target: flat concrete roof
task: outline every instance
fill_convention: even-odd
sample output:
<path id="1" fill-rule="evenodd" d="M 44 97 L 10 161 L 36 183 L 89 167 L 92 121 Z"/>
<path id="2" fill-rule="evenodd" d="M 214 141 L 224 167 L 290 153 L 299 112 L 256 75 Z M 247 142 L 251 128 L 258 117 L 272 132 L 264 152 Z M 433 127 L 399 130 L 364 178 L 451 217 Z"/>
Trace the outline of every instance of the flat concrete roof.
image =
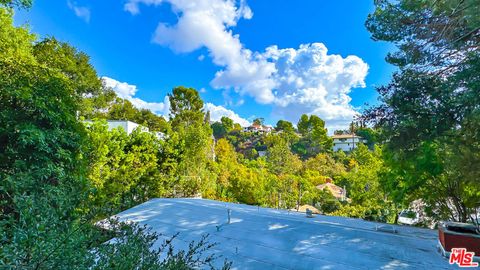
<path id="1" fill-rule="evenodd" d="M 116 215 L 122 220 L 129 220 L 149 225 L 155 231 L 167 237 L 179 232 L 179 237 L 172 243 L 176 248 L 185 249 L 190 241 L 199 239 L 202 234 L 208 233 L 210 241 L 219 243 L 211 252 L 223 256 L 217 262 L 222 264 L 224 257 L 233 262 L 232 269 L 430 269 L 455 269 L 437 251 L 437 231 L 406 226 L 386 227 L 386 231 L 394 228 L 398 233 L 376 231 L 377 227 L 385 224 L 356 219 L 319 215 L 309 218 L 303 213 L 201 199 L 154 199 Z M 231 209 L 231 223 L 227 224 L 227 209 Z M 218 232 L 217 226 L 226 223 Z"/>

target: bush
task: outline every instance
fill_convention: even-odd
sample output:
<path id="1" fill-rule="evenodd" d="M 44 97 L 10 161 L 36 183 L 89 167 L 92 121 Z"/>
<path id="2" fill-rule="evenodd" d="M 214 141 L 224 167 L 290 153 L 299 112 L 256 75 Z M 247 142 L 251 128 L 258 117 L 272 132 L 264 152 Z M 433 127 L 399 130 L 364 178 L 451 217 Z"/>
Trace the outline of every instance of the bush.
<path id="1" fill-rule="evenodd" d="M 129 224 L 113 222 L 116 233 L 116 237 L 110 241 L 95 248 L 93 253 L 96 262 L 92 268 L 96 270 L 111 269 L 139 270 L 142 269 L 172 269 L 179 270 L 215 268 L 214 262 L 220 257 L 214 254 L 206 255 L 204 254 L 216 245 L 216 243 L 209 243 L 207 234 L 202 236 L 198 242 L 191 241 L 187 250 L 180 250 L 176 251 L 172 243 L 177 238 L 178 233 L 164 241 L 159 245 L 159 238 L 163 236 L 154 232 L 146 226 L 141 226 L 137 224 Z M 232 263 L 225 260 L 222 269 L 230 269 Z"/>

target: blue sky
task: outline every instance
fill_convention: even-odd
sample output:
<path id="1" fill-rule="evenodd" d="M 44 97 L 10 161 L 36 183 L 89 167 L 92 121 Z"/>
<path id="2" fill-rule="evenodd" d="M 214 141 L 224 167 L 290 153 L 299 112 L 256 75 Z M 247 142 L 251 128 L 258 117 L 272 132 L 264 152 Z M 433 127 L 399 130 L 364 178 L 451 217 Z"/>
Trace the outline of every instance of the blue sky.
<path id="1" fill-rule="evenodd" d="M 29 24 L 30 28 L 41 37 L 52 36 L 69 43 L 90 55 L 91 61 L 101 77 L 123 97 L 130 99 L 136 106 L 149 108 L 160 114 L 167 114 L 168 102 L 165 97 L 173 87 L 180 85 L 197 88 L 215 120 L 226 114 L 245 125 L 255 117 L 264 117 L 269 124 L 275 124 L 278 119 L 286 119 L 295 123 L 302 113 L 317 114 L 326 121 L 330 131 L 347 125 L 355 113 L 360 112 L 366 103 L 375 104 L 377 96 L 374 87 L 388 81 L 394 69 L 384 61 L 384 57 L 391 48 L 388 44 L 372 41 L 364 26 L 364 22 L 369 12 L 373 11 L 373 1 L 329 0 L 236 1 L 222 0 L 133 0 L 117 1 L 59 0 L 55 1 L 35 0 L 33 8 L 27 11 L 18 11 L 15 18 L 17 24 Z"/>

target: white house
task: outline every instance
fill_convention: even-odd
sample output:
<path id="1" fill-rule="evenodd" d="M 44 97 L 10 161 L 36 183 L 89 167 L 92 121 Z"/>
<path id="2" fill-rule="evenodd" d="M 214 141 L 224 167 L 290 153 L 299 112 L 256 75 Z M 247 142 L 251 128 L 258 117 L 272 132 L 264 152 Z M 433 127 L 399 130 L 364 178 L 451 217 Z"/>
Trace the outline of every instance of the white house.
<path id="1" fill-rule="evenodd" d="M 333 142 L 333 150 L 336 151 L 341 150 L 345 152 L 347 152 L 351 151 L 357 147 L 359 143 L 366 143 L 367 141 L 361 137 L 354 134 L 353 135 L 347 134 L 343 134 L 345 135 L 336 135 L 332 136 Z"/>
<path id="2" fill-rule="evenodd" d="M 242 128 L 244 132 L 248 132 L 265 133 L 269 133 L 273 131 L 273 127 L 269 126 L 256 124 L 255 123 L 250 126 Z"/>
<path id="3" fill-rule="evenodd" d="M 111 130 L 120 127 L 127 132 L 129 136 L 138 126 L 142 132 L 150 132 L 147 127 L 143 126 L 131 121 L 125 120 L 107 120 L 107 122 L 109 130 Z M 151 132 L 155 135 L 157 139 L 161 140 L 165 140 L 168 136 L 164 133 L 160 132 Z"/>
<path id="4" fill-rule="evenodd" d="M 111 130 L 120 127 L 126 131 L 128 133 L 126 134 L 131 134 L 136 128 L 140 126 L 141 130 L 145 132 L 149 132 L 148 128 L 142 126 L 136 123 L 126 120 L 107 120 L 109 130 Z"/>
<path id="5" fill-rule="evenodd" d="M 168 135 L 164 133 L 160 132 L 150 131 L 147 127 L 143 126 L 131 121 L 125 120 L 106 120 L 109 132 L 110 131 L 119 127 L 122 129 L 129 135 L 137 128 L 138 128 L 143 132 L 148 132 L 152 134 L 159 140 L 166 140 L 168 137 Z M 91 120 L 84 120 L 83 122 L 88 124 L 92 124 L 94 122 Z"/>

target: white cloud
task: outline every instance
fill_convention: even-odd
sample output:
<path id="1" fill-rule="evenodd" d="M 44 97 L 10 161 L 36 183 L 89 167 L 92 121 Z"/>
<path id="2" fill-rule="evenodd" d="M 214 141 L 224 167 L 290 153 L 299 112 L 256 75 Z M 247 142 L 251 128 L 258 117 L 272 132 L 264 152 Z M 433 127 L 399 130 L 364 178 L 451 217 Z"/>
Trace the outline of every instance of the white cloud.
<path id="1" fill-rule="evenodd" d="M 88 23 L 90 20 L 91 13 L 89 8 L 84 6 L 79 6 L 76 2 L 69 0 L 67 2 L 68 7 L 72 10 L 73 10 L 76 16 L 82 19 L 86 22 Z"/>
<path id="2" fill-rule="evenodd" d="M 234 121 L 234 122 L 239 124 L 244 127 L 245 126 L 249 126 L 250 122 L 247 120 L 239 116 L 237 113 L 222 106 L 218 106 L 211 103 L 207 103 L 203 106 L 205 111 L 210 111 L 210 117 L 211 121 L 220 121 L 221 117 L 225 116 L 228 117 Z"/>
<path id="3" fill-rule="evenodd" d="M 354 56 L 348 56 L 344 58 L 338 55 L 329 55 L 326 47 L 323 43 L 303 44 L 297 49 L 279 49 L 275 46 L 269 47 L 263 55 L 276 66 L 276 72 L 269 77 L 275 81 L 276 87 L 274 88 L 275 100 L 274 114 L 292 121 L 298 120 L 299 115 L 304 113 L 318 115 L 325 120 L 330 128 L 336 128 L 348 126 L 357 112 L 350 104 L 351 99 L 349 94 L 354 87 L 365 87 L 365 78 L 368 72 L 368 66 L 361 58 Z"/>
<path id="4" fill-rule="evenodd" d="M 167 96 L 164 98 L 164 102 L 147 102 L 135 96 L 136 92 L 138 91 L 137 86 L 129 84 L 125 82 L 121 82 L 111 78 L 107 77 L 101 77 L 107 87 L 109 87 L 113 89 L 119 97 L 130 101 L 135 107 L 143 109 L 148 109 L 156 113 L 166 116 L 168 116 L 170 105 L 169 100 Z"/>
<path id="5" fill-rule="evenodd" d="M 139 14 L 139 4 L 152 5 L 171 4 L 173 11 L 178 14 L 178 21 L 173 26 L 160 21 L 153 38 L 153 42 L 169 47 L 177 53 L 187 53 L 204 47 L 208 49 L 213 63 L 221 67 L 210 84 L 217 89 L 232 90 L 240 94 L 253 97 L 258 104 L 273 104 L 273 116 L 296 122 L 301 114 L 315 114 L 326 120 L 328 127 L 346 127 L 357 112 L 350 104 L 349 94 L 354 87 L 365 87 L 365 78 L 368 72 L 368 66 L 360 57 L 352 56 L 329 55 L 326 47 L 323 43 L 301 44 L 298 49 L 292 48 L 280 49 L 276 46 L 270 46 L 263 52 L 252 52 L 241 43 L 239 35 L 233 34 L 232 29 L 240 19 L 250 19 L 253 13 L 244 1 L 222 0 L 129 0 L 125 5 L 126 10 L 133 14 Z"/>
<path id="6" fill-rule="evenodd" d="M 138 5 L 141 3 L 145 4 L 146 5 L 159 5 L 164 1 L 160 0 L 129 0 L 124 6 L 124 10 L 129 12 L 134 15 L 138 14 L 139 13 L 139 9 Z"/>

